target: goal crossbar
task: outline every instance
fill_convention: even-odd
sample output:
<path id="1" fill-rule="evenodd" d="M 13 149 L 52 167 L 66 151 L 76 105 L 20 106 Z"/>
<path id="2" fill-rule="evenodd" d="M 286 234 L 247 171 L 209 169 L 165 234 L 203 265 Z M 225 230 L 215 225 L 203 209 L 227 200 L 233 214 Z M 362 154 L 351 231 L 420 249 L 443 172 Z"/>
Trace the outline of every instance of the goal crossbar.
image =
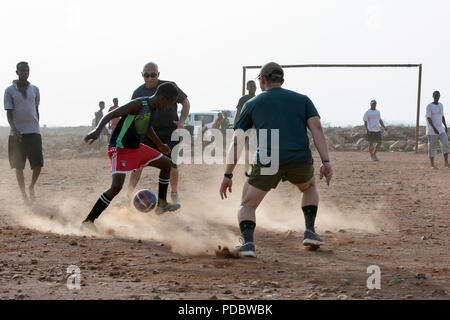
<path id="1" fill-rule="evenodd" d="M 418 153 L 419 131 L 420 107 L 421 90 L 422 74 L 422 64 L 301 64 L 297 65 L 282 65 L 282 68 L 310 68 L 314 67 L 323 68 L 411 68 L 418 67 L 418 81 L 417 104 L 416 124 L 415 143 L 415 152 Z M 243 66 L 243 76 L 242 91 L 242 95 L 245 95 L 246 83 L 246 69 L 259 69 L 263 66 Z"/>

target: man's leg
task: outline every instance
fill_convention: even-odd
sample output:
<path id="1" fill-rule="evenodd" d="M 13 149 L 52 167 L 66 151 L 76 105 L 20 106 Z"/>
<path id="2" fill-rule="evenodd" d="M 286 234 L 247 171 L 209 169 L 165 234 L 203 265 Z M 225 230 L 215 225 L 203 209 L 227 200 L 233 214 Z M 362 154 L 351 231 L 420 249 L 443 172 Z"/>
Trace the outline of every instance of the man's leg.
<path id="1" fill-rule="evenodd" d="M 437 135 L 428 135 L 428 155 L 430 159 L 431 166 L 433 169 L 437 169 L 434 162 L 434 157 L 436 153 Z"/>
<path id="2" fill-rule="evenodd" d="M 439 139 L 441 143 L 441 148 L 444 158 L 444 166 L 448 168 L 450 168 L 450 166 L 448 160 L 448 137 L 446 133 L 444 132 L 439 135 Z"/>
<path id="3" fill-rule="evenodd" d="M 23 170 L 19 169 L 16 169 L 15 172 L 19 187 L 22 194 L 23 199 L 27 204 L 28 202 L 28 197 L 25 190 L 25 186 L 24 175 Z"/>
<path id="4" fill-rule="evenodd" d="M 382 143 L 381 139 L 380 141 L 377 141 L 377 142 L 374 153 L 373 155 L 375 160 L 379 160 L 378 159 L 376 155 L 379 150 L 380 150 Z"/>
<path id="5" fill-rule="evenodd" d="M 179 172 L 178 168 L 172 167 L 171 166 L 170 177 L 170 182 L 171 192 L 173 193 L 177 193 L 178 191 L 178 184 Z"/>
<path id="6" fill-rule="evenodd" d="M 128 199 L 131 199 L 133 195 L 135 189 L 141 177 L 143 168 L 138 168 L 133 172 L 131 173 L 128 186 L 127 195 Z"/>
<path id="7" fill-rule="evenodd" d="M 303 195 L 302 200 L 302 210 L 304 214 L 305 222 L 305 230 L 303 244 L 310 246 L 319 246 L 323 244 L 323 240 L 319 237 L 315 231 L 315 221 L 317 213 L 319 198 L 314 178 L 311 178 L 309 181 L 303 184 L 296 184 L 297 188 L 301 191 Z"/>
<path id="8" fill-rule="evenodd" d="M 41 172 L 42 166 L 37 166 L 33 168 L 32 173 L 32 179 L 30 184 L 29 189 L 30 200 L 33 201 L 35 200 L 35 196 L 34 187 L 36 183 Z"/>
<path id="9" fill-rule="evenodd" d="M 31 182 L 29 186 L 29 193 L 31 201 L 35 201 L 35 196 L 34 187 L 40 175 L 42 168 L 44 164 L 42 148 L 42 139 L 40 134 L 32 134 L 28 135 L 24 135 L 23 138 L 24 147 L 27 155 L 29 159 L 30 165 L 32 169 L 32 177 Z"/>
<path id="10" fill-rule="evenodd" d="M 95 204 L 91 211 L 87 217 L 83 222 L 82 226 L 85 226 L 90 229 L 95 229 L 93 223 L 109 205 L 113 199 L 121 190 L 125 180 L 126 174 L 119 173 L 121 174 L 112 174 L 112 182 L 110 188 L 101 195 Z"/>
<path id="11" fill-rule="evenodd" d="M 256 222 L 255 211 L 265 196 L 269 192 L 256 188 L 249 184 L 247 179 L 244 185 L 241 203 L 238 213 L 238 220 L 241 233 L 243 239 L 243 243 L 239 250 L 242 255 L 255 257 L 254 249 L 255 250 L 253 233 L 256 226 Z"/>
<path id="12" fill-rule="evenodd" d="M 374 142 L 370 141 L 369 144 L 369 151 L 372 161 L 374 157 L 373 152 L 374 154 Z"/>
<path id="13" fill-rule="evenodd" d="M 170 159 L 166 156 L 162 155 L 162 157 L 152 161 L 147 165 L 153 167 L 160 169 L 159 181 L 158 188 L 158 203 L 156 211 L 157 214 L 160 214 L 171 211 L 174 211 L 180 208 L 180 204 L 173 204 L 167 202 L 167 194 L 171 171 L 172 163 Z"/>

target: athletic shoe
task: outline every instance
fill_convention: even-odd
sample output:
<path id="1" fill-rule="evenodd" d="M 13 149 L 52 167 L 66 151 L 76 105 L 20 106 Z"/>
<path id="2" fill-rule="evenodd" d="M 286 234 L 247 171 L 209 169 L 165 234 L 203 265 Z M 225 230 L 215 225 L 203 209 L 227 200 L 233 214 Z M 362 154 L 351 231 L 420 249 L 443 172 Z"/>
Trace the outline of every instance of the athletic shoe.
<path id="1" fill-rule="evenodd" d="M 80 227 L 81 230 L 85 230 L 93 232 L 97 232 L 97 230 L 96 226 L 95 226 L 93 221 L 86 220 L 84 221 L 83 221 Z"/>
<path id="2" fill-rule="evenodd" d="M 174 204 L 180 204 L 180 202 L 178 192 L 171 192 L 171 199 Z"/>
<path id="3" fill-rule="evenodd" d="M 375 154 L 373 157 L 374 162 L 375 161 L 379 161 L 379 160 Z"/>
<path id="4" fill-rule="evenodd" d="M 124 199 L 121 199 L 114 203 L 113 206 L 120 207 L 126 207 L 131 206 L 131 201 L 132 200 L 128 199 L 122 198 Z"/>
<path id="5" fill-rule="evenodd" d="M 156 210 L 154 211 L 159 215 L 168 212 L 172 212 L 178 210 L 181 206 L 180 204 L 176 204 L 170 203 L 165 202 L 164 204 L 160 203 L 162 202 L 160 201 L 157 206 Z"/>
<path id="6" fill-rule="evenodd" d="M 308 229 L 306 229 L 304 233 L 303 244 L 303 245 L 308 246 L 319 246 L 323 244 L 324 244 L 324 242 L 318 235 L 318 234 Z"/>
<path id="7" fill-rule="evenodd" d="M 240 255 L 244 257 L 256 257 L 255 252 L 255 246 L 254 242 L 247 242 L 245 243 L 244 243 L 239 247 L 236 249 L 239 254 Z"/>
<path id="8" fill-rule="evenodd" d="M 372 161 L 376 161 L 374 159 L 374 155 L 372 153 L 370 156 Z"/>

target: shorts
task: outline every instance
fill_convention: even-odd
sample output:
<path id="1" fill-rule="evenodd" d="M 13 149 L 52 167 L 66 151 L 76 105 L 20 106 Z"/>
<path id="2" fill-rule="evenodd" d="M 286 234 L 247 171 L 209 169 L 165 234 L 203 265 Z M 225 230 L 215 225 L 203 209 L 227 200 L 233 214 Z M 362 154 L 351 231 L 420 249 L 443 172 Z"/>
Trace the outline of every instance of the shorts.
<path id="1" fill-rule="evenodd" d="M 367 134 L 367 140 L 370 142 L 378 142 L 382 141 L 382 137 L 381 132 L 370 132 L 370 130 Z"/>
<path id="2" fill-rule="evenodd" d="M 301 167 L 295 168 L 291 168 L 279 169 L 277 173 L 273 175 L 261 175 L 261 165 L 257 164 L 252 164 L 248 173 L 246 174 L 248 178 L 248 183 L 254 187 L 264 191 L 268 191 L 273 188 L 274 190 L 280 181 L 288 181 L 296 185 L 305 183 L 312 179 L 314 175 L 314 166 L 312 162 L 311 163 Z"/>
<path id="3" fill-rule="evenodd" d="M 155 132 L 162 142 L 163 144 L 167 144 L 170 148 L 172 150 L 181 142 L 179 141 L 172 141 L 171 139 L 171 135 L 167 136 L 168 135 L 159 135 L 158 132 Z M 154 144 L 152 140 L 146 136 L 145 136 L 142 142 L 144 144 L 154 149 L 158 150 L 158 147 Z M 173 168 L 177 168 L 176 159 L 172 159 L 171 154 L 167 154 L 166 156 L 170 159 L 171 159 L 172 166 Z"/>
<path id="4" fill-rule="evenodd" d="M 44 163 L 43 159 L 42 144 L 42 139 L 40 134 L 35 133 L 33 134 L 22 134 L 22 141 L 20 142 L 15 139 L 14 136 L 9 136 L 8 145 L 8 152 L 9 160 L 11 168 L 14 168 L 20 170 L 24 170 L 27 157 L 30 164 L 31 169 L 38 167 L 42 167 Z"/>
<path id="5" fill-rule="evenodd" d="M 441 145 L 441 150 L 443 154 L 448 154 L 448 138 L 447 134 L 444 132 L 438 135 L 428 135 L 428 154 L 430 158 L 434 158 L 437 152 L 437 148 L 439 144 L 439 140 Z"/>
<path id="6" fill-rule="evenodd" d="M 115 147 L 108 147 L 108 155 L 111 161 L 111 174 L 117 174 L 126 173 L 137 170 L 137 169 L 148 165 L 152 162 L 162 157 L 163 155 L 162 153 L 141 143 L 138 149 L 126 149 Z"/>

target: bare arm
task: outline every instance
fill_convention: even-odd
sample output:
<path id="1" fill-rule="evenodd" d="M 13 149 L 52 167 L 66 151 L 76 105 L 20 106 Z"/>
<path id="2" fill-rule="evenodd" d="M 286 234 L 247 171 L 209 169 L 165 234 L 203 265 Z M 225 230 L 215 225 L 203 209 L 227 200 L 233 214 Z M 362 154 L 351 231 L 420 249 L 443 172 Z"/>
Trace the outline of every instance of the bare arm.
<path id="1" fill-rule="evenodd" d="M 127 104 L 107 113 L 101 120 L 98 124 L 96 128 L 87 135 L 84 139 L 84 141 L 90 144 L 99 137 L 101 131 L 108 123 L 111 119 L 123 116 L 129 114 L 135 113 L 139 110 L 141 106 L 141 102 L 138 100 L 133 100 Z"/>
<path id="2" fill-rule="evenodd" d="M 431 126 L 436 134 L 437 134 L 439 133 L 435 126 L 434 125 L 431 118 L 429 117 L 427 117 L 427 120 L 428 122 Z"/>
<path id="3" fill-rule="evenodd" d="M 307 119 L 307 126 L 311 133 L 313 138 L 315 147 L 318 151 L 322 161 L 322 164 L 320 168 L 320 179 L 325 177 L 328 186 L 330 182 L 333 174 L 329 158 L 327 141 L 320 122 L 320 118 L 317 116 Z"/>
<path id="4" fill-rule="evenodd" d="M 183 128 L 184 126 L 184 124 L 189 114 L 190 108 L 190 103 L 187 97 L 182 103 L 181 101 L 182 107 L 182 108 L 179 121 L 177 122 L 175 121 L 176 125 L 177 123 L 178 128 Z"/>
<path id="5" fill-rule="evenodd" d="M 364 121 L 365 129 L 366 127 L 366 132 L 368 132 L 368 125 L 367 121 Z"/>
<path id="6" fill-rule="evenodd" d="M 170 153 L 171 150 L 170 149 L 167 145 L 163 144 L 163 143 L 157 135 L 152 127 L 151 126 L 147 132 L 147 137 L 151 139 L 155 144 L 160 151 L 165 154 Z"/>
<path id="7" fill-rule="evenodd" d="M 385 132 L 387 130 L 385 126 L 383 121 L 380 119 L 380 125 L 384 128 Z"/>
<path id="8" fill-rule="evenodd" d="M 239 118 L 242 108 L 238 108 L 236 113 L 234 121 L 234 125 L 236 124 Z"/>
<path id="9" fill-rule="evenodd" d="M 231 174 L 235 168 L 240 155 L 243 150 L 245 145 L 242 141 L 245 141 L 245 134 L 243 130 L 239 129 L 240 130 L 236 130 L 233 139 L 233 144 L 229 147 L 226 158 L 227 164 L 225 174 Z M 219 192 L 222 200 L 227 198 L 227 190 L 232 194 L 232 180 L 224 176 Z M 238 139 L 239 135 L 242 138 Z M 239 144 L 239 140 L 242 142 Z"/>
<path id="10" fill-rule="evenodd" d="M 8 109 L 7 112 L 7 119 L 12 130 L 14 136 L 18 138 L 20 141 L 21 137 L 21 134 L 16 127 L 14 122 L 13 111 L 12 109 Z"/>
<path id="11" fill-rule="evenodd" d="M 318 151 L 321 158 L 322 162 L 327 160 L 329 161 L 328 147 L 324 133 L 320 122 L 320 118 L 317 116 L 308 119 L 307 124 L 307 126 L 311 133 L 314 141 L 314 145 L 315 145 Z"/>
<path id="12" fill-rule="evenodd" d="M 40 106 L 36 105 L 36 109 L 38 120 L 39 121 L 40 120 L 39 107 Z"/>
<path id="13" fill-rule="evenodd" d="M 448 133 L 448 129 L 445 118 L 443 115 L 442 120 L 442 121 L 445 127 L 446 133 Z"/>

